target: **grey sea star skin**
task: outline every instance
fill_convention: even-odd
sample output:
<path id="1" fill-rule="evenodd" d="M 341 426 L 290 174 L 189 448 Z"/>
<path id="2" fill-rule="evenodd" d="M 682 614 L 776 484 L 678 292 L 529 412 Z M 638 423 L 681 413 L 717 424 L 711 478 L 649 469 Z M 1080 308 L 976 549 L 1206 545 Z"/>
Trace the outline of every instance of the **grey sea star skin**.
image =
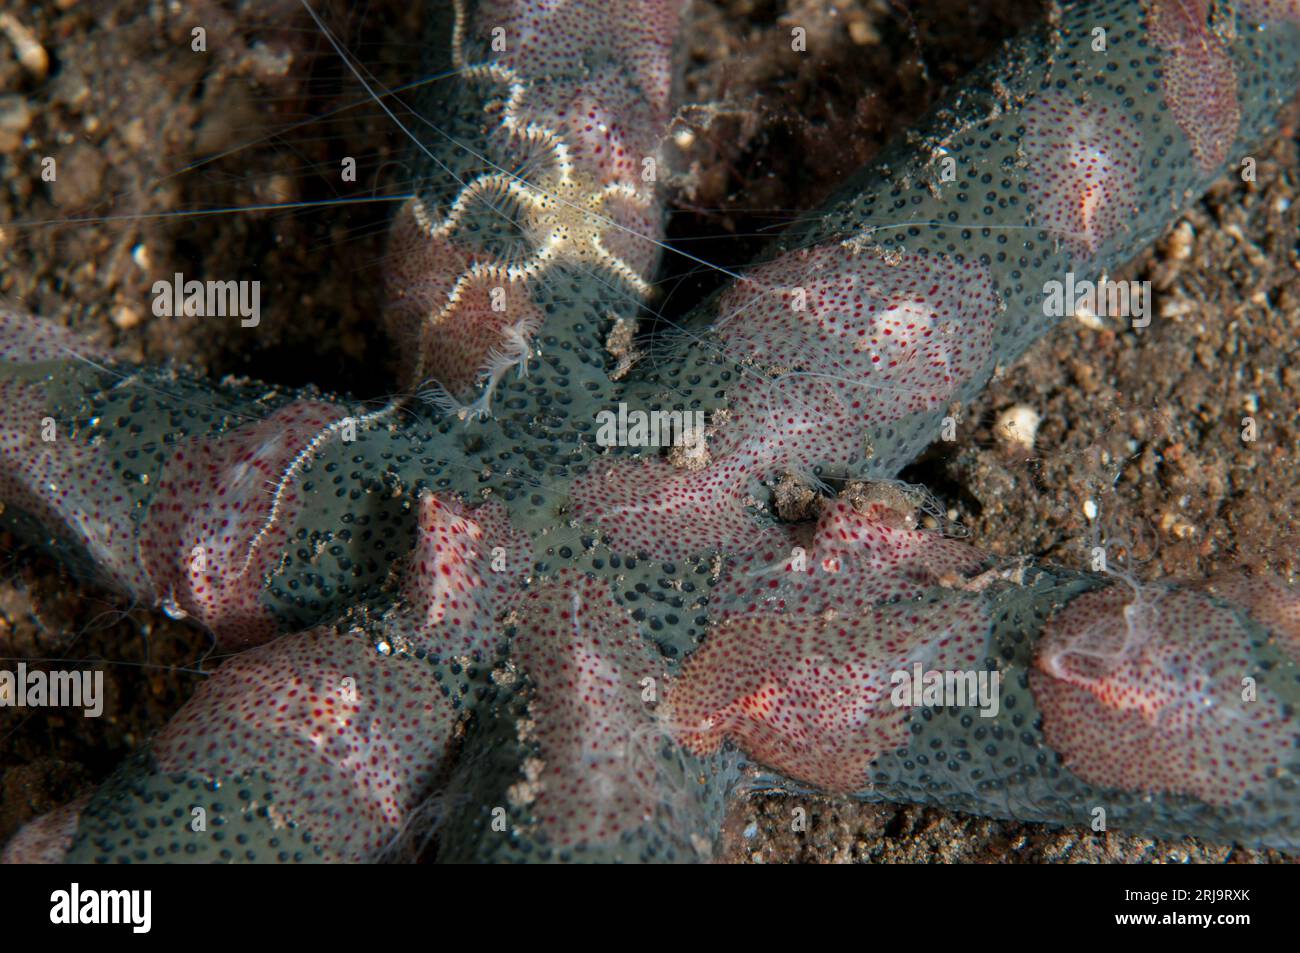
<path id="1" fill-rule="evenodd" d="M 1110 576 L 1003 565 L 913 522 L 908 498 L 860 482 L 890 479 L 941 432 L 945 417 L 1054 322 L 1043 293 L 1066 273 L 1091 278 L 1140 249 L 1269 126 L 1296 86 L 1300 20 L 1285 2 L 1214 5 L 1079 3 L 1021 37 L 918 128 L 778 241 L 762 262 L 629 368 L 610 328 L 635 319 L 655 256 L 627 236 L 658 231 L 653 179 L 642 176 L 666 128 L 678 3 L 648 2 L 612 11 L 581 3 L 549 17 L 527 4 L 486 3 L 434 28 L 432 69 L 462 72 L 423 112 L 440 119 L 418 152 L 424 182 L 393 224 L 388 325 L 407 345 L 404 386 L 430 397 L 374 410 L 335 399 L 115 364 L 46 322 L 3 311 L 3 517 L 12 528 L 96 569 L 114 587 L 210 628 L 224 647 L 256 646 L 221 667 L 160 735 L 84 802 L 35 824 L 8 848 L 11 860 L 370 860 L 394 855 L 432 830 L 436 860 L 690 860 L 711 856 L 728 798 L 740 782 L 925 802 L 1022 820 L 1088 824 L 1100 809 L 1115 828 L 1296 846 L 1295 603 L 1288 589 L 1245 579 L 1202 587 L 1136 586 Z M 603 444 L 599 413 L 617 408 L 707 413 L 705 438 L 669 451 Z M 999 676 L 996 708 L 890 699 L 893 676 L 914 666 Z M 787 472 L 822 490 L 817 525 L 781 522 L 766 501 Z M 47 417 L 62 438 L 36 442 Z"/>

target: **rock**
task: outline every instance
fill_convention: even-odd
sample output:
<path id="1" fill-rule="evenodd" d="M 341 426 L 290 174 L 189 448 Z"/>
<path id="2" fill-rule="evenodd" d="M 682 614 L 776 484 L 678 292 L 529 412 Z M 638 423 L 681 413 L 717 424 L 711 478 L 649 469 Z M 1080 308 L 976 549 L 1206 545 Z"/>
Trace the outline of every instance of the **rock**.
<path id="1" fill-rule="evenodd" d="M 32 119 L 32 110 L 24 97 L 14 94 L 0 95 L 0 153 L 14 152 L 21 146 L 24 134 L 30 126 Z"/>
<path id="2" fill-rule="evenodd" d="M 1006 409 L 998 416 L 994 429 L 995 437 L 1006 446 L 1025 451 L 1032 451 L 1041 419 L 1037 411 L 1027 405 L 1019 404 Z"/>

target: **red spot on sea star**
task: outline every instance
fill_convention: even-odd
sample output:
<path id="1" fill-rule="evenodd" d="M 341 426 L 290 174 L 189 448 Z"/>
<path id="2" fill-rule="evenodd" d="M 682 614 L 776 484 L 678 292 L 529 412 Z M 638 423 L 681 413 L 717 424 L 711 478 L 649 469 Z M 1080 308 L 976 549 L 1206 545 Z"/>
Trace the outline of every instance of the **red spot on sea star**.
<path id="1" fill-rule="evenodd" d="M 768 540 L 767 544 L 733 560 L 709 598 L 715 616 L 751 613 L 758 609 L 818 614 L 830 608 L 843 615 L 852 615 L 881 602 L 912 596 L 951 577 L 958 577 L 980 565 L 987 558 L 976 548 L 934 532 L 899 525 L 898 515 L 877 504 L 857 508 L 846 500 L 828 501 L 816 525 L 794 526 Z"/>
<path id="2" fill-rule="evenodd" d="M 279 563 L 288 539 L 288 531 L 301 503 L 294 480 L 285 476 L 293 461 L 318 438 L 329 439 L 323 432 L 346 415 L 341 407 L 320 402 L 297 401 L 279 409 L 264 420 L 247 423 L 221 436 L 195 436 L 180 444 L 163 469 L 141 533 L 140 556 L 157 594 L 171 605 L 210 628 L 226 646 L 251 644 L 273 636 L 276 623 L 261 599 L 267 577 Z"/>
<path id="3" fill-rule="evenodd" d="M 1002 307 L 987 273 L 978 265 L 908 256 L 891 262 L 838 243 L 790 252 L 757 268 L 720 299 L 717 327 L 727 355 L 749 368 L 729 394 L 731 418 L 719 435 L 717 449 L 724 454 L 737 445 L 757 442 L 765 460 L 801 468 L 849 463 L 864 457 L 869 427 L 940 406 L 983 367 L 990 352 L 993 318 Z"/>
<path id="4" fill-rule="evenodd" d="M 548 837 L 559 847 L 608 841 L 650 820 L 661 795 L 654 763 L 658 730 L 646 695 L 663 673 L 628 614 L 615 602 L 606 582 L 565 570 L 526 596 L 515 646 L 521 665 L 535 686 L 530 733 L 537 741 L 542 756 L 534 811 Z"/>
<path id="5" fill-rule="evenodd" d="M 699 470 L 682 469 L 660 460 L 617 461 L 609 464 L 597 463 L 574 483 L 571 493 L 573 512 L 580 519 L 599 524 L 612 550 L 632 555 L 644 552 L 657 559 L 675 559 L 710 550 L 725 550 L 750 545 L 761 531 L 746 509 L 749 479 L 760 466 L 757 457 L 739 452 Z"/>
<path id="6" fill-rule="evenodd" d="M 154 740 L 152 750 L 161 772 L 190 772 L 222 782 L 241 775 L 257 787 L 270 786 L 272 817 L 310 830 L 331 860 L 364 861 L 389 844 L 428 791 L 456 714 L 429 666 L 413 658 L 380 655 L 365 637 L 324 628 L 281 638 L 230 658 L 208 679 Z"/>
<path id="7" fill-rule="evenodd" d="M 1295 746 L 1295 731 L 1278 700 L 1264 685 L 1251 697 L 1242 680 L 1259 674 L 1251 660 L 1249 638 L 1232 611 L 1214 606 L 1204 595 L 1187 590 L 1149 591 L 1136 596 L 1126 588 L 1114 587 L 1081 595 L 1049 621 L 1029 683 L 1042 714 L 1045 740 L 1062 755 L 1068 768 L 1089 784 L 1146 792 L 1191 794 L 1211 804 L 1226 805 L 1259 787 Z"/>
<path id="8" fill-rule="evenodd" d="M 19 864 L 56 864 L 63 863 L 77 830 L 81 812 L 90 800 L 91 794 L 84 794 L 73 801 L 34 819 L 21 828 L 5 846 L 0 855 L 0 865 Z"/>
<path id="9" fill-rule="evenodd" d="M 428 649 L 465 653 L 488 649 L 498 633 L 498 618 L 517 602 L 519 585 L 532 566 L 532 547 L 527 535 L 512 527 L 504 505 L 493 499 L 471 510 L 453 499 L 428 493 L 421 497 L 417 541 L 404 586 L 403 630 Z"/>
<path id="10" fill-rule="evenodd" d="M 1075 93 L 1052 89 L 1038 92 L 1023 108 L 1026 131 L 1021 148 L 1032 172 L 1028 180 L 1038 225 L 1053 233 L 1078 255 L 1092 255 L 1125 227 L 1135 209 L 1142 135 L 1131 117 L 1094 102 L 1077 103 Z"/>
<path id="11" fill-rule="evenodd" d="M 1237 77 L 1230 53 L 1221 39 L 1209 26 L 1210 0 L 1153 0 L 1148 15 L 1148 27 L 1152 40 L 1160 48 L 1164 99 L 1178 125 L 1188 137 L 1190 147 L 1202 172 L 1212 172 L 1222 165 L 1236 137 L 1240 124 L 1240 107 L 1237 94 Z"/>
<path id="12" fill-rule="evenodd" d="M 681 744 L 700 755 L 716 751 L 725 738 L 732 738 L 749 757 L 786 775 L 839 793 L 860 790 L 867 782 L 870 765 L 880 754 L 907 745 L 910 708 L 893 704 L 894 673 L 911 671 L 918 661 L 927 670 L 971 669 L 980 657 L 989 624 L 979 597 L 960 596 L 926 607 L 922 617 L 913 604 L 893 604 L 837 618 L 818 615 L 764 613 L 729 617 L 711 632 L 702 646 L 685 661 L 681 675 L 669 688 L 667 716 Z"/>
<path id="13" fill-rule="evenodd" d="M 1213 577 L 1203 584 L 1206 590 L 1240 606 L 1255 621 L 1268 630 L 1281 648 L 1291 658 L 1300 664 L 1300 592 L 1275 576 L 1247 576 L 1238 572 Z"/>

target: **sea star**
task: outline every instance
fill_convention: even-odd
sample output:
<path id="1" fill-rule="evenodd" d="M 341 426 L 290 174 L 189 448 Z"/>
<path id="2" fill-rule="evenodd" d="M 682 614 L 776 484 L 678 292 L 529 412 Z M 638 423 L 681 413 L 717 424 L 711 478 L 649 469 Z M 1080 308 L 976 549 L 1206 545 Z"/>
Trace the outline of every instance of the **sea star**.
<path id="1" fill-rule="evenodd" d="M 435 35 L 433 64 L 460 72 L 425 109 L 451 123 L 415 152 L 422 183 L 395 218 L 386 272 L 389 329 L 409 347 L 400 396 L 379 410 L 234 381 L 214 385 L 100 356 L 49 322 L 0 310 L 0 489 L 15 529 L 95 564 L 104 583 L 209 629 L 222 647 L 251 648 L 222 665 L 166 727 L 95 794 L 27 828 L 7 849 L 9 858 L 374 860 L 435 838 L 436 859 L 682 860 L 711 857 L 728 797 L 742 782 L 927 802 L 1025 820 L 1107 823 L 1134 830 L 1296 847 L 1296 595 L 1275 581 L 1237 577 L 1205 586 L 1137 585 L 1110 569 L 1091 574 L 1006 564 L 916 522 L 916 499 L 883 486 L 938 433 L 946 414 L 1053 323 L 1044 292 L 1076 268 L 1089 278 L 1138 251 L 1248 143 L 1264 133 L 1296 85 L 1300 21 L 1293 4 L 1079 3 L 1026 34 L 844 192 L 777 241 L 768 258 L 698 310 L 675 339 L 631 367 L 605 341 L 645 305 L 662 213 L 652 187 L 671 113 L 672 39 L 684 10 L 677 0 L 565 4 L 499 0 L 463 7 Z M 660 450 L 596 445 L 596 413 L 622 404 L 639 411 L 706 410 L 704 440 Z M 814 521 L 775 519 L 771 488 L 790 473 L 817 491 Z"/>

